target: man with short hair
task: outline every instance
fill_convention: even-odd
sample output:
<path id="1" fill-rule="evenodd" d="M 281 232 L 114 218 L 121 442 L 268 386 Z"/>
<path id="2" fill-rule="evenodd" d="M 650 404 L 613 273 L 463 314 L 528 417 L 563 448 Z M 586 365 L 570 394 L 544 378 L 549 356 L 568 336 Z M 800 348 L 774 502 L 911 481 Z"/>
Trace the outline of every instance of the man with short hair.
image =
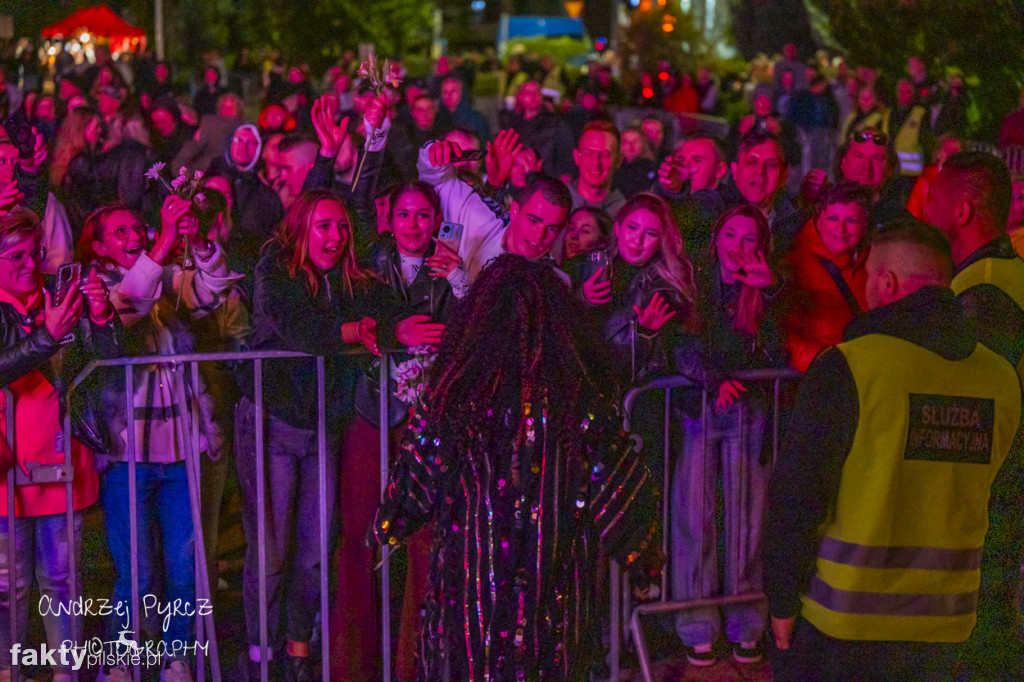
<path id="1" fill-rule="evenodd" d="M 948 242 L 938 229 L 911 219 L 898 220 L 875 233 L 866 267 L 868 311 L 845 329 L 844 342 L 823 352 L 812 362 L 800 388 L 779 459 L 769 485 L 763 571 L 777 653 L 771 658 L 776 680 L 941 679 L 951 675 L 952 643 L 966 641 L 975 625 L 981 564 L 990 500 L 997 502 L 992 482 L 1008 457 L 1020 458 L 1011 448 L 1022 417 L 1020 382 L 1009 362 L 977 341 L 972 326 L 950 290 L 953 263 Z"/>
<path id="2" fill-rule="evenodd" d="M 723 198 L 727 206 L 735 206 L 745 203 L 758 207 L 770 224 L 774 240 L 774 251 L 777 259 L 787 252 L 793 240 L 809 216 L 799 212 L 785 192 L 788 168 L 780 138 L 772 133 L 755 131 L 745 134 L 740 140 L 736 160 L 731 164 L 733 185 L 723 189 Z"/>
<path id="3" fill-rule="evenodd" d="M 622 192 L 612 186 L 615 172 L 620 164 L 620 136 L 618 130 L 613 123 L 606 121 L 593 121 L 585 126 L 573 156 L 579 171 L 577 180 L 569 185 L 573 210 L 586 206 L 601 209 L 614 218 L 626 200 Z"/>
<path id="4" fill-rule="evenodd" d="M 417 167 L 421 179 L 435 188 L 442 204 L 445 220 L 463 226 L 463 232 L 458 250 L 471 283 L 488 263 L 502 253 L 513 253 L 535 261 L 547 257 L 556 239 L 566 224 L 572 201 L 569 191 L 561 181 L 543 175 L 528 183 L 511 204 L 507 216 L 491 202 L 487 202 L 466 183 L 457 177 L 453 164 L 462 153 L 454 143 L 441 141 L 425 145 L 421 150 Z"/>
<path id="5" fill-rule="evenodd" d="M 659 181 L 656 191 L 668 201 L 690 254 L 703 252 L 709 244 L 711 229 L 715 221 L 726 209 L 725 203 L 718 191 L 719 185 L 728 173 L 728 158 L 723 142 L 718 138 L 702 131 L 695 131 L 686 135 L 675 154 L 667 159 L 658 170 Z"/>
<path id="6" fill-rule="evenodd" d="M 438 125 L 438 103 L 429 92 L 423 92 L 414 98 L 410 105 L 408 118 L 396 119 L 393 125 L 389 142 L 385 150 L 388 161 L 387 174 L 389 178 L 395 178 L 408 182 L 416 177 L 409 161 L 416 156 L 418 150 L 430 140 L 439 139 L 442 135 L 442 126 Z M 371 91 L 363 106 L 363 110 L 372 100 L 373 96 Z"/>
<path id="7" fill-rule="evenodd" d="M 895 219 L 911 217 L 905 206 L 906 201 L 891 194 L 886 183 L 896 170 L 895 156 L 889 148 L 890 138 L 885 132 L 872 128 L 866 128 L 852 133 L 850 139 L 840 147 L 838 154 L 838 174 L 842 181 L 853 182 L 869 188 L 873 195 L 873 203 L 869 216 L 869 231 Z"/>
<path id="8" fill-rule="evenodd" d="M 444 108 L 444 117 L 447 121 L 449 127 L 473 130 L 479 140 L 490 140 L 489 127 L 486 120 L 480 112 L 473 109 L 470 98 L 465 93 L 465 87 L 462 79 L 457 76 L 451 75 L 444 79 L 441 85 L 441 101 Z"/>
<path id="9" fill-rule="evenodd" d="M 1006 231 L 1012 198 L 1012 180 L 1008 169 L 999 157 L 983 152 L 961 152 L 948 158 L 932 183 L 925 207 L 925 218 L 939 227 L 950 238 L 955 266 L 952 287 L 967 317 L 975 327 L 979 341 L 1008 360 L 1024 378 L 1024 263 L 1017 254 Z M 990 526 L 983 563 L 979 623 L 972 638 L 959 652 L 966 678 L 1009 679 L 1018 677 L 1024 668 L 1021 609 L 1021 563 L 1024 553 L 1024 467 L 1012 468 L 1009 461 L 994 484 L 994 491 L 1011 494 L 1008 500 L 1002 494 L 990 507 Z"/>
<path id="10" fill-rule="evenodd" d="M 534 150 L 543 162 L 543 169 L 546 174 L 559 177 L 568 182 L 573 173 L 572 152 L 572 136 L 568 126 L 559 115 L 547 110 L 544 106 L 540 83 L 530 80 L 521 84 L 517 90 L 515 111 L 503 112 L 502 119 L 502 129 L 512 129 L 519 134 L 522 144 Z"/>
<path id="11" fill-rule="evenodd" d="M 306 134 L 294 133 L 283 137 L 279 146 L 279 173 L 275 188 L 286 212 L 294 200 L 300 196 L 308 173 L 312 168 L 316 160 L 318 148 L 317 142 Z"/>

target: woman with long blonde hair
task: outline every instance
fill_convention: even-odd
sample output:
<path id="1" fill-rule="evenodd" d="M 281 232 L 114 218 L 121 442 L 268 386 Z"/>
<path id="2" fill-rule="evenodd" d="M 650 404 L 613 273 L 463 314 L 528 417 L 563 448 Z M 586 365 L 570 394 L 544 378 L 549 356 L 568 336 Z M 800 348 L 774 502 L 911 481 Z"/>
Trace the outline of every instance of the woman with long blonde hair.
<path id="1" fill-rule="evenodd" d="M 55 189 L 60 187 L 63 181 L 69 165 L 73 158 L 86 149 L 90 142 L 87 132 L 91 122 L 98 126 L 99 118 L 98 114 L 90 108 L 84 106 L 76 108 L 70 112 L 59 127 L 55 141 L 50 168 L 50 185 Z M 98 139 L 94 138 L 91 142 L 95 143 Z"/>

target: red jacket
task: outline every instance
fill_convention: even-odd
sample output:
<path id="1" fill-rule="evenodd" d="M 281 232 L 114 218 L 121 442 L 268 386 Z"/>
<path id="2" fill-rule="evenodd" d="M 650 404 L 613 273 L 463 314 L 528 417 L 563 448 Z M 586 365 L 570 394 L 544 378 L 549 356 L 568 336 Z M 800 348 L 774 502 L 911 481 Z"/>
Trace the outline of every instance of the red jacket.
<path id="1" fill-rule="evenodd" d="M 865 291 L 866 273 L 864 266 L 867 254 L 865 249 L 853 255 L 833 255 L 822 242 L 812 218 L 801 229 L 788 256 L 788 263 L 791 270 L 791 281 L 784 290 L 783 311 L 783 326 L 791 366 L 800 371 L 805 371 L 813 359 L 825 348 L 841 342 L 844 328 L 854 319 L 854 314 L 837 286 L 821 261 L 822 257 L 835 264 L 858 301 L 862 310 L 866 309 Z"/>

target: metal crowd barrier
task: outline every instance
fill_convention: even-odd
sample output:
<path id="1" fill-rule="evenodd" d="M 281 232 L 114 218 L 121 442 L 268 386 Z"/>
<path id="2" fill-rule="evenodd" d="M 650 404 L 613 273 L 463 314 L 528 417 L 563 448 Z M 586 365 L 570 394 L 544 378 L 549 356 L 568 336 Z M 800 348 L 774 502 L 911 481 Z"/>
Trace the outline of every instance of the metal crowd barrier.
<path id="1" fill-rule="evenodd" d="M 686 601 L 672 601 L 668 600 L 670 562 L 662 572 L 660 600 L 629 608 L 630 596 L 627 576 L 622 573 L 616 561 L 612 560 L 609 573 L 611 634 L 609 664 L 612 680 L 619 680 L 620 673 L 623 632 L 627 628 L 633 639 L 643 678 L 647 682 L 652 682 L 653 676 L 650 655 L 642 628 L 641 616 L 677 612 L 713 606 L 717 607 L 764 600 L 762 593 L 724 595 L 716 597 L 691 599 Z M 672 389 L 697 390 L 701 387 L 681 375 L 656 379 L 628 391 L 623 402 L 625 427 L 628 432 L 635 402 L 646 391 L 664 390 L 663 457 L 662 551 L 667 558 L 669 553 L 672 450 L 671 446 L 672 400 Z M 779 443 L 780 382 L 798 379 L 804 375 L 794 369 L 745 370 L 734 374 L 729 378 L 751 382 L 773 382 L 772 424 L 772 463 L 777 459 Z M 706 437 L 709 403 L 707 389 L 701 389 L 701 403 L 702 439 Z M 743 442 L 743 401 L 736 402 L 739 407 L 740 438 Z M 698 572 L 698 585 L 704 586 L 703 566 Z M 702 482 L 701 488 L 702 494 L 705 487 Z"/>
<path id="2" fill-rule="evenodd" d="M 254 361 L 254 393 L 256 423 L 264 423 L 262 362 L 266 360 L 290 358 L 314 358 L 317 365 L 318 402 L 319 516 L 321 551 L 321 639 L 322 680 L 330 680 L 329 638 L 329 530 L 327 522 L 325 359 L 321 357 L 286 351 L 252 351 L 148 356 L 97 360 L 90 362 L 75 379 L 67 393 L 68 405 L 72 394 L 90 374 L 102 367 L 124 367 L 127 438 L 132 602 L 131 607 L 134 640 L 137 647 L 141 636 L 138 554 L 139 549 L 134 417 L 134 367 L 140 365 L 190 366 L 192 397 L 188 412 L 191 423 L 191 434 L 178 433 L 183 444 L 195 543 L 196 587 L 195 600 L 210 599 L 200 507 L 200 486 L 201 464 L 198 397 L 200 384 L 198 368 L 199 362 Z M 265 518 L 264 429 L 259 427 L 256 434 L 259 580 L 260 610 L 261 682 L 268 682 L 268 656 Z M 196 651 L 196 680 L 205 680 L 205 658 L 209 656 L 210 674 L 214 682 L 221 682 L 221 671 L 213 612 L 202 617 L 196 616 L 196 641 L 207 643 L 202 656 Z M 390 682 L 390 622 L 388 574 L 388 556 L 384 554 L 382 630 L 386 682 Z M 65 477 L 69 536 L 73 542 L 73 523 L 71 445 L 71 418 L 68 414 L 64 420 Z M 9 543 L 15 543 L 14 498 L 15 466 L 7 475 L 8 494 Z M 15 570 L 9 570 L 11 591 L 10 612 L 12 642 L 18 641 L 16 595 Z M 382 490 L 388 475 L 388 428 L 382 428 L 380 437 Z M 13 453 L 15 444 L 13 397 L 8 389 L 3 389 L 7 402 L 8 439 Z M 70 595 L 72 602 L 78 597 L 73 544 L 69 553 Z M 385 355 L 380 374 L 380 395 L 388 395 L 389 365 Z M 177 402 L 186 404 L 183 375 L 174 388 Z M 382 424 L 388 424 L 389 400 L 380 400 Z M 134 682 L 140 681 L 141 660 L 132 665 Z M 72 640 L 80 642 L 76 619 L 72 618 Z M 77 682 L 80 673 L 73 671 L 72 678 Z"/>

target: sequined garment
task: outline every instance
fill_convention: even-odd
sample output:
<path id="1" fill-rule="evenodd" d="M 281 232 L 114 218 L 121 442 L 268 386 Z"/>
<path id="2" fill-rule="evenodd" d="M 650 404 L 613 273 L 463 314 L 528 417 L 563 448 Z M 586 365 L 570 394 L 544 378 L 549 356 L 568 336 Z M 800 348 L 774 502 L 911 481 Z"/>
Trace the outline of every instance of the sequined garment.
<path id="1" fill-rule="evenodd" d="M 429 520 L 436 519 L 430 578 L 419 647 L 418 680 L 506 681 L 587 679 L 598 636 L 599 621 L 595 614 L 596 559 L 599 547 L 629 563 L 649 541 L 657 513 L 657 492 L 610 402 L 596 400 L 571 438 L 582 438 L 584 459 L 566 456 L 556 441 L 544 404 L 524 405 L 521 415 L 500 416 L 489 413 L 489 418 L 520 419 L 520 442 L 487 442 L 472 430 L 465 451 L 446 446 L 437 435 L 440 429 L 424 408 L 415 414 L 371 533 L 375 542 L 395 544 Z"/>

